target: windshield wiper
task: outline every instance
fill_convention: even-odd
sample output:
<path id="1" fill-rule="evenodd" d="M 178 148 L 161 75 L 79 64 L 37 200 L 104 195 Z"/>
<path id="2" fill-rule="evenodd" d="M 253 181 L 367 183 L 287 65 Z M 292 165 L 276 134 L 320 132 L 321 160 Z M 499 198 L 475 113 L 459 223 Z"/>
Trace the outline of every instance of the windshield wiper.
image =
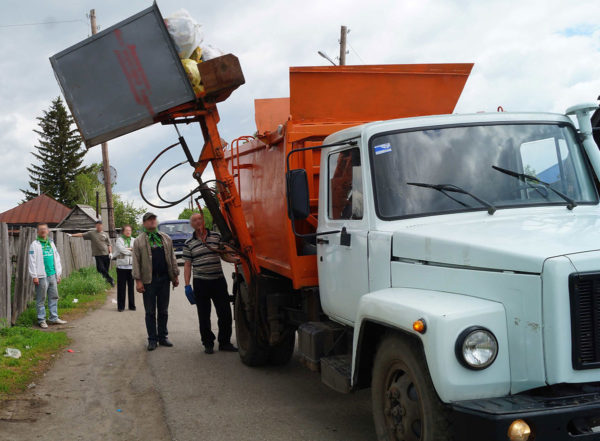
<path id="1" fill-rule="evenodd" d="M 534 176 L 523 173 L 516 172 L 514 171 L 493 165 L 492 164 L 492 168 L 500 172 L 519 179 L 526 183 L 528 179 L 543 186 L 547 189 L 553 192 L 567 202 L 567 206 L 566 207 L 571 210 L 578 205 L 573 199 L 556 189 L 551 186 L 551 184 L 541 180 Z"/>
<path id="2" fill-rule="evenodd" d="M 419 187 L 428 188 L 434 189 L 449 197 L 462 205 L 466 207 L 470 207 L 447 194 L 444 192 L 452 192 L 464 194 L 469 196 L 477 201 L 486 207 L 489 214 L 492 215 L 496 212 L 496 207 L 490 203 L 465 190 L 462 188 L 452 184 L 433 184 L 413 182 L 408 182 L 405 184 Z"/>

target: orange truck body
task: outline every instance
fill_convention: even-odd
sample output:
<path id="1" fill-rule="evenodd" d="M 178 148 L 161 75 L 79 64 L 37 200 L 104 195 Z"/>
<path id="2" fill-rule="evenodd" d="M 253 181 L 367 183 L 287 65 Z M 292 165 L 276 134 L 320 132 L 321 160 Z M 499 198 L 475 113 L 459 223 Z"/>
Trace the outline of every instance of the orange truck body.
<path id="1" fill-rule="evenodd" d="M 317 286 L 318 278 L 316 256 L 303 253 L 303 242 L 295 237 L 287 213 L 286 184 L 286 155 L 293 149 L 320 145 L 327 136 L 342 129 L 373 121 L 438 114 L 452 113 L 460 96 L 473 65 L 469 64 L 417 64 L 413 65 L 391 65 L 296 67 L 290 68 L 290 98 L 256 99 L 255 106 L 257 133 L 255 137 L 242 137 L 234 141 L 226 154 L 230 170 L 241 197 L 242 209 L 252 241 L 255 257 L 260 268 L 282 275 L 292 281 L 294 289 Z M 316 232 L 321 150 L 309 150 L 290 156 L 290 168 L 305 168 L 308 176 L 311 214 L 307 220 L 297 221 L 296 228 L 300 233 Z"/>

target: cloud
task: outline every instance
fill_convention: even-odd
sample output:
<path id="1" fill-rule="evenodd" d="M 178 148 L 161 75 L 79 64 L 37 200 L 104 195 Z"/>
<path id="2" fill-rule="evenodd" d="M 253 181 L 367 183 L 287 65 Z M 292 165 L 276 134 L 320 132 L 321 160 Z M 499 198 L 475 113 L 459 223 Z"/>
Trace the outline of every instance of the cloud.
<path id="1" fill-rule="evenodd" d="M 158 3 L 165 16 L 183 7 L 204 24 L 205 40 L 239 56 L 247 83 L 220 105 L 220 132 L 226 140 L 254 132 L 253 99 L 288 95 L 288 66 L 327 65 L 327 61 L 316 55 L 319 49 L 334 57 L 338 54 L 339 24 L 347 24 L 351 30 L 349 37 L 351 48 L 346 61 L 350 64 L 417 63 L 442 62 L 474 62 L 475 66 L 456 109 L 460 112 L 493 111 L 501 104 L 507 111 L 546 111 L 561 112 L 574 103 L 595 100 L 600 92 L 600 29 L 597 24 L 600 2 L 593 0 L 570 2 L 555 0 L 469 2 L 464 0 L 424 0 L 417 2 L 310 0 L 299 2 L 280 2 L 231 0 L 227 2 L 163 1 Z M 0 211 L 10 208 L 22 199 L 19 189 L 27 184 L 26 167 L 32 158 L 29 153 L 36 141 L 34 120 L 60 92 L 48 61 L 49 56 L 87 37 L 90 31 L 84 15 L 95 5 L 91 0 L 58 2 L 38 1 L 15 3 L 3 2 L 0 6 L 0 25 L 57 19 L 81 19 L 73 23 L 6 29 L 0 28 L 0 100 L 3 110 L 0 120 L 0 149 L 4 162 L 10 164 L 0 177 Z M 145 167 L 159 151 L 177 140 L 174 128 L 157 125 L 109 142 L 110 158 L 119 175 L 115 191 L 143 206 L 137 188 L 139 179 Z M 150 5 L 150 1 L 124 2 L 109 0 L 96 7 L 99 25 L 107 27 Z M 165 180 L 164 194 L 174 198 L 183 196 L 193 185 L 190 166 L 183 166 Z M 181 151 L 175 149 L 161 160 L 147 178 L 150 182 L 171 165 L 185 159 Z M 203 143 L 199 127 L 191 124 L 181 129 L 196 156 Z M 100 147 L 93 147 L 86 156 L 87 163 L 100 161 Z M 183 204 L 158 214 L 173 217 L 183 208 Z"/>

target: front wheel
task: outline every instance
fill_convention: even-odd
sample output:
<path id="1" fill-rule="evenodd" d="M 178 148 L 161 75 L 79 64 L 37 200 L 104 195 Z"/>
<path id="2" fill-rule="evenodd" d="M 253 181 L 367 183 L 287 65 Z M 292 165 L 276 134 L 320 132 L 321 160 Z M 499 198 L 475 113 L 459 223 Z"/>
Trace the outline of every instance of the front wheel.
<path id="1" fill-rule="evenodd" d="M 380 343 L 374 360 L 372 380 L 372 403 L 375 426 L 379 441 L 448 441 L 452 440 L 448 410 L 438 397 L 433 386 L 422 351 L 418 346 L 399 334 L 393 334 L 384 338 Z"/>

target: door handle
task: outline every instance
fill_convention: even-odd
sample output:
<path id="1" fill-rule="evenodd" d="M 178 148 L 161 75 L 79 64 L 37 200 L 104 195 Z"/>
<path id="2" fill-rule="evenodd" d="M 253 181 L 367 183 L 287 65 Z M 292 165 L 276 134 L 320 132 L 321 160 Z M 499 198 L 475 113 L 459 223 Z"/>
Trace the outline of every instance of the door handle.
<path id="1" fill-rule="evenodd" d="M 318 243 L 316 244 L 329 244 L 329 240 L 327 239 L 317 238 L 316 242 Z"/>

